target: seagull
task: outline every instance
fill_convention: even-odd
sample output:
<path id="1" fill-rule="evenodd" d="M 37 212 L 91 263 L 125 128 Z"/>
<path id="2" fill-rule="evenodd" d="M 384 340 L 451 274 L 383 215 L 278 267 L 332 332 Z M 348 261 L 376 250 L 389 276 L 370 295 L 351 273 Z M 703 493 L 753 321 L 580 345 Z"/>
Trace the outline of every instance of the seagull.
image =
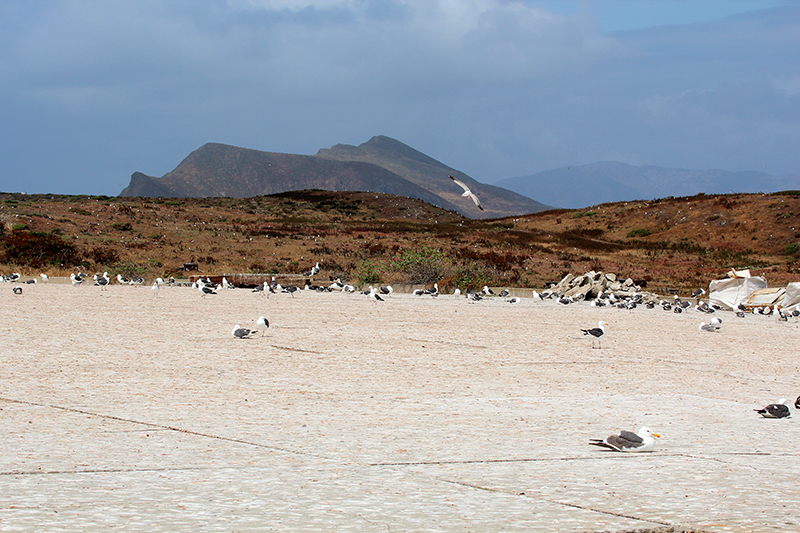
<path id="1" fill-rule="evenodd" d="M 503 289 L 505 290 L 500 291 L 499 296 L 504 298 L 508 296 L 509 296 L 510 292 L 508 289 Z"/>
<path id="2" fill-rule="evenodd" d="M 647 427 L 643 427 L 636 433 L 625 431 L 621 431 L 619 435 L 612 435 L 602 440 L 598 439 L 590 439 L 590 444 L 619 452 L 650 452 L 654 450 L 655 445 L 655 441 L 654 437 L 660 437 L 658 433 L 653 433 L 651 429 Z"/>
<path id="3" fill-rule="evenodd" d="M 776 403 L 767 405 L 761 409 L 753 409 L 765 418 L 787 418 L 791 416 L 789 408 L 786 404 L 788 400 L 782 398 Z"/>
<path id="4" fill-rule="evenodd" d="M 48 275 L 44 273 L 40 273 L 40 276 L 44 282 L 50 281 Z"/>
<path id="5" fill-rule="evenodd" d="M 106 271 L 102 276 L 95 274 L 93 277 L 95 284 L 100 286 L 103 291 L 107 285 L 111 282 Z"/>
<path id="6" fill-rule="evenodd" d="M 156 280 L 153 285 L 151 289 L 154 295 L 154 296 L 158 296 L 160 289 L 158 280 Z"/>
<path id="7" fill-rule="evenodd" d="M 477 291 L 471 290 L 470 290 L 466 293 L 465 297 L 469 300 L 467 301 L 480 301 L 484 298 L 483 297 L 482 293 Z"/>
<path id="8" fill-rule="evenodd" d="M 197 284 L 198 289 L 203 297 L 210 294 L 218 294 L 214 291 L 213 287 L 206 285 L 202 280 L 198 280 L 198 286 Z"/>
<path id="9" fill-rule="evenodd" d="M 393 291 L 393 290 L 392 286 L 381 286 L 379 289 L 382 294 L 387 295 L 391 294 Z"/>
<path id="10" fill-rule="evenodd" d="M 265 316 L 260 316 L 256 321 L 256 328 L 257 330 L 261 330 L 262 334 L 263 337 L 265 333 L 265 332 L 269 327 L 269 323 Z"/>
<path id="11" fill-rule="evenodd" d="M 73 273 L 71 273 L 70 276 L 71 281 L 73 285 L 78 285 L 83 283 L 83 279 L 79 277 L 78 277 Z"/>
<path id="12" fill-rule="evenodd" d="M 518 297 L 513 297 L 508 300 L 507 301 L 507 302 L 513 304 L 518 303 L 522 300 Z"/>
<path id="13" fill-rule="evenodd" d="M 320 272 L 321 269 L 318 261 L 315 266 L 311 268 L 312 269 L 308 271 L 303 273 L 304 278 L 305 277 L 312 277 L 316 275 Z"/>
<path id="14" fill-rule="evenodd" d="M 22 288 L 20 287 L 13 287 L 12 290 L 15 295 L 19 295 L 22 294 Z"/>
<path id="15" fill-rule="evenodd" d="M 371 286 L 368 296 L 370 298 L 377 302 L 381 301 L 385 300 L 378 294 L 378 290 L 372 287 Z"/>
<path id="16" fill-rule="evenodd" d="M 298 287 L 294 286 L 289 286 L 282 288 L 282 292 L 287 293 L 288 293 L 293 297 L 294 297 L 294 293 L 298 291 L 299 289 Z"/>
<path id="17" fill-rule="evenodd" d="M 692 293 L 692 297 L 697 298 L 698 298 L 703 295 L 707 293 L 706 292 L 704 289 L 700 288 L 698 288 Z"/>
<path id="18" fill-rule="evenodd" d="M 593 337 L 592 342 L 592 346 L 594 349 L 594 340 L 597 339 L 598 343 L 598 348 L 602 347 L 600 344 L 600 340 L 605 334 L 605 327 L 609 324 L 601 320 L 596 328 L 586 329 L 581 329 L 584 335 L 590 335 Z"/>
<path id="19" fill-rule="evenodd" d="M 255 334 L 257 330 L 252 330 L 244 328 L 241 328 L 238 324 L 234 326 L 232 332 L 233 336 L 240 339 L 249 338 Z"/>
<path id="20" fill-rule="evenodd" d="M 482 290 L 486 295 L 494 295 L 494 293 L 489 287 L 485 285 Z"/>
<path id="21" fill-rule="evenodd" d="M 454 177 L 452 176 L 448 177 L 452 180 L 462 188 L 465 189 L 461 196 L 465 197 L 469 197 L 475 204 L 479 209 L 483 211 L 484 209 L 480 201 L 476 195 L 472 192 L 468 186 Z"/>
<path id="22" fill-rule="evenodd" d="M 795 407 L 799 409 L 800 409 L 800 397 L 799 395 L 795 402 Z"/>
<path id="23" fill-rule="evenodd" d="M 714 332 L 718 330 L 719 328 L 720 327 L 713 323 L 707 324 L 705 322 L 701 322 L 699 328 L 700 331 L 709 332 Z"/>

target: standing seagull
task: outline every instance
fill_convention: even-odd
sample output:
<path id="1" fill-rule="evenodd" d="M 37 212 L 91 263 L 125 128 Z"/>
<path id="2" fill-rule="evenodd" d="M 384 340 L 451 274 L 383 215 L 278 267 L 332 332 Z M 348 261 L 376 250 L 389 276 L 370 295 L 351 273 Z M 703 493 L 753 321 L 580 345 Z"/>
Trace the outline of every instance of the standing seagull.
<path id="1" fill-rule="evenodd" d="M 378 294 L 378 290 L 371 286 L 368 292 L 367 296 L 377 302 L 381 301 L 385 300 Z"/>
<path id="2" fill-rule="evenodd" d="M 215 295 L 217 294 L 212 286 L 206 285 L 204 281 L 201 278 L 197 283 L 197 287 L 200 292 L 201 296 L 205 297 L 207 295 L 211 294 Z"/>
<path id="3" fill-rule="evenodd" d="M 256 321 L 256 329 L 261 331 L 262 335 L 263 337 L 265 333 L 265 332 L 269 327 L 269 323 L 265 316 L 260 316 Z"/>
<path id="4" fill-rule="evenodd" d="M 598 323 L 598 327 L 589 329 L 581 329 L 584 335 L 590 335 L 593 337 L 592 342 L 592 346 L 594 349 L 594 340 L 597 339 L 598 343 L 598 348 L 602 347 L 600 344 L 600 340 L 605 334 L 605 327 L 609 324 L 601 320 Z"/>
<path id="5" fill-rule="evenodd" d="M 460 181 L 452 176 L 448 176 L 452 180 L 462 188 L 465 189 L 461 196 L 464 197 L 469 197 L 475 204 L 479 209 L 483 211 L 484 209 L 479 199 L 470 189 L 466 184 Z"/>
<path id="6" fill-rule="evenodd" d="M 602 440 L 598 439 L 590 439 L 590 444 L 619 452 L 652 452 L 655 446 L 655 441 L 654 437 L 660 437 L 660 435 L 652 432 L 650 428 L 646 427 L 642 427 L 637 434 L 629 431 L 621 431 L 619 435 L 612 435 Z"/>

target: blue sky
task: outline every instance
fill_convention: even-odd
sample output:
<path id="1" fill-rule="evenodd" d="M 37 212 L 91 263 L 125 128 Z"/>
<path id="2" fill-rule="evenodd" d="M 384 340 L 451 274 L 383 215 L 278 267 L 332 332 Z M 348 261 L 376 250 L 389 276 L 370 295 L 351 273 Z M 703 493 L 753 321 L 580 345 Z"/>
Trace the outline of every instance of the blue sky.
<path id="1" fill-rule="evenodd" d="M 776 175 L 800 173 L 800 1 L 580 0 L 199 0 L 81 1 L 7 0 L 0 4 L 0 191 L 117 195 L 135 170 L 159 177 L 177 166 L 186 155 L 208 141 L 261 150 L 310 154 L 338 143 L 359 144 L 376 135 L 391 136 L 485 183 L 564 166 L 612 160 L 630 164 L 699 169 L 756 170 Z"/>

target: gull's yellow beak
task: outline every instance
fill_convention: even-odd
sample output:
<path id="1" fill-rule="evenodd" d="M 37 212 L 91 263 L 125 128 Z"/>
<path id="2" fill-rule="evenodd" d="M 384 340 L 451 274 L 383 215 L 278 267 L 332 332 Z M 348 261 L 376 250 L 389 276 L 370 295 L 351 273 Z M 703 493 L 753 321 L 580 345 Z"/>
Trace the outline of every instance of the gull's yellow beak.
<path id="1" fill-rule="evenodd" d="M 659 434 L 653 433 L 654 438 L 655 437 L 659 437 L 659 439 L 661 435 Z"/>

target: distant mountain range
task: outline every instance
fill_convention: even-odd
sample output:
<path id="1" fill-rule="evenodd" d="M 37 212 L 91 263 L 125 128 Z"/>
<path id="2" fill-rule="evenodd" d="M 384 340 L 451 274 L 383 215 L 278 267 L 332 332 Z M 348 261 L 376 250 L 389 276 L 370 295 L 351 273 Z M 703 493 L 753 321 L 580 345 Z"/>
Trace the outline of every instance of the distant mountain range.
<path id="1" fill-rule="evenodd" d="M 719 194 L 734 192 L 753 193 L 800 189 L 800 176 L 794 175 L 776 176 L 754 171 L 732 172 L 720 170 L 702 170 L 674 169 L 651 166 L 633 166 L 618 162 L 599 162 L 591 164 L 567 167 L 545 171 L 532 175 L 500 180 L 497 185 L 553 206 L 568 208 L 580 208 L 602 203 L 694 195 L 698 193 Z"/>
<path id="2" fill-rule="evenodd" d="M 693 195 L 701 192 L 709 194 L 769 192 L 800 189 L 800 175 L 775 176 L 755 171 L 732 172 L 717 170 L 674 169 L 651 166 L 634 166 L 618 162 L 604 162 L 560 168 L 502 180 L 495 185 L 484 184 L 394 139 L 384 136 L 377 136 L 358 146 L 339 144 L 311 155 L 266 152 L 210 142 L 191 153 L 172 171 L 157 179 L 136 171 L 120 196 L 159 197 L 249 197 L 308 189 L 380 192 L 415 198 L 472 218 L 495 218 L 533 213 L 556 207 L 579 208 L 603 203 Z M 465 182 L 482 201 L 485 211 L 481 211 L 467 198 L 461 196 L 462 190 L 449 179 L 449 174 Z"/>
<path id="3" fill-rule="evenodd" d="M 358 146 L 338 144 L 329 149 L 320 149 L 316 155 L 302 155 L 267 152 L 213 143 L 206 144 L 190 154 L 172 171 L 158 179 L 135 171 L 129 185 L 119 195 L 126 197 L 250 197 L 306 189 L 318 189 L 334 191 L 365 191 L 386 193 L 420 199 L 433 205 L 458 212 L 472 218 L 493 218 L 526 214 L 545 210 L 549 207 L 521 194 L 496 186 L 479 183 L 472 178 L 394 139 L 383 136 L 377 136 Z M 449 179 L 449 174 L 465 182 L 482 201 L 485 211 L 480 211 L 470 199 L 461 196 L 463 190 Z"/>

